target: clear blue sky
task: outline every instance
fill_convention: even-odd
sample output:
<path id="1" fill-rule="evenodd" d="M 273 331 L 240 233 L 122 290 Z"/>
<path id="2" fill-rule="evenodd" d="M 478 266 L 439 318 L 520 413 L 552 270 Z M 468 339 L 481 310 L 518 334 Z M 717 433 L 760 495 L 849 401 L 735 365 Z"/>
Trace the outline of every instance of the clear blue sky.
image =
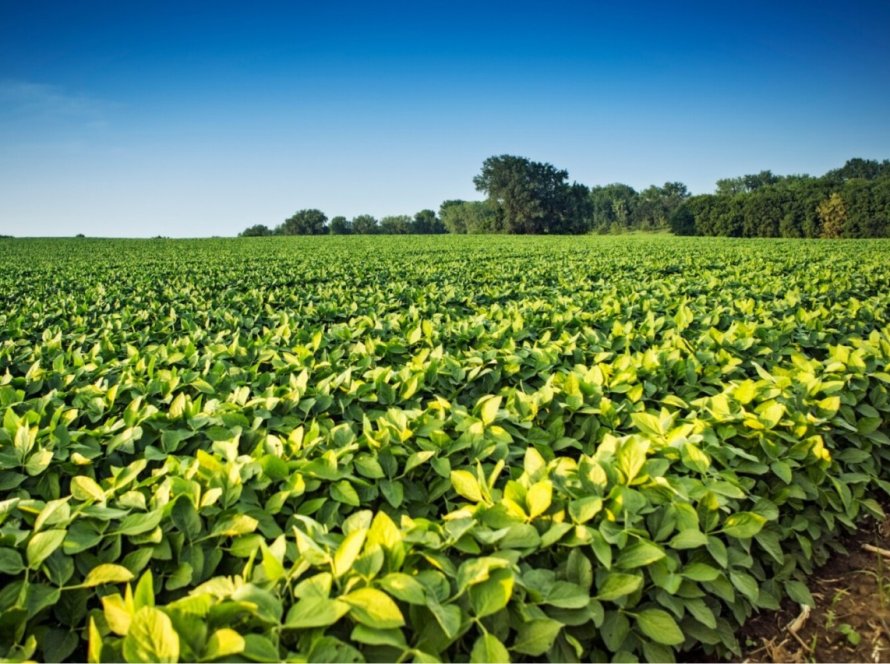
<path id="1" fill-rule="evenodd" d="M 822 173 L 851 157 L 890 158 L 890 2 L 498 2 L 145 2 L 0 0 L 0 232 L 20 235 L 197 236 L 234 234 L 254 222 L 274 226 L 299 208 L 317 207 L 333 215 L 412 213 L 451 198 L 478 198 L 471 181 L 486 156 L 508 152 L 555 164 L 586 185 L 624 182 L 638 188 L 679 179 L 696 193 L 713 191 L 715 179 L 768 169 L 778 173 Z"/>

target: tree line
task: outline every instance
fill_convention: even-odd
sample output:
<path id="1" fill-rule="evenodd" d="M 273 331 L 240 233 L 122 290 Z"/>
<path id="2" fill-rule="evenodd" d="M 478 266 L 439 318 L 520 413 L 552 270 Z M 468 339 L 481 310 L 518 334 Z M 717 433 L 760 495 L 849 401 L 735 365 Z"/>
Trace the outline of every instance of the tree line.
<path id="1" fill-rule="evenodd" d="M 329 220 L 323 212 L 317 209 L 304 209 L 297 212 L 273 229 L 261 224 L 254 225 L 244 230 L 239 236 L 245 237 L 283 235 L 313 235 L 334 234 L 339 235 L 362 234 L 437 234 L 447 232 L 435 211 L 427 209 L 421 210 L 412 216 L 404 215 L 386 216 L 379 220 L 368 214 L 359 215 L 350 220 L 343 216 L 336 216 Z"/>
<path id="2" fill-rule="evenodd" d="M 675 212 L 670 221 L 671 231 L 681 235 L 713 235 L 738 237 L 842 238 L 890 237 L 890 162 L 856 158 L 847 161 L 843 167 L 831 171 L 820 177 L 805 175 L 778 176 L 769 171 L 718 181 L 716 194 L 692 196 Z"/>
<path id="3" fill-rule="evenodd" d="M 873 237 L 890 235 L 890 163 L 855 159 L 817 179 L 807 175 L 777 176 L 770 171 L 718 180 L 715 194 L 692 196 L 683 182 L 668 182 L 638 191 L 628 185 L 619 183 L 591 187 L 569 180 L 568 172 L 552 165 L 513 155 L 500 155 L 487 158 L 473 183 L 485 200 L 446 200 L 437 211 L 426 209 L 411 215 L 386 216 L 379 220 L 366 214 L 349 219 L 339 215 L 329 220 L 319 209 L 302 209 L 273 229 L 259 223 L 244 230 L 240 236 L 346 234 L 429 234 L 452 233 L 565 234 L 604 233 L 669 229 L 681 235 L 707 235 L 793 237 Z"/>

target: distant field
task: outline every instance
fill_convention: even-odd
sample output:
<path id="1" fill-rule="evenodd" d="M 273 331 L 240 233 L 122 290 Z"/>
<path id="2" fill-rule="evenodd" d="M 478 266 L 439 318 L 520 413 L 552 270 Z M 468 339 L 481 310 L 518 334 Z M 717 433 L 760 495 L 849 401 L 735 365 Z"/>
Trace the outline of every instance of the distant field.
<path id="1" fill-rule="evenodd" d="M 736 630 L 757 609 L 775 609 L 784 596 L 808 603 L 807 576 L 860 517 L 882 511 L 875 497 L 890 488 L 890 241 L 738 240 L 637 235 L 624 237 L 523 237 L 481 236 L 272 238 L 203 240 L 0 240 L 0 656 L 55 661 L 367 660 L 588 661 L 633 657 L 665 661 L 695 647 L 716 658 L 739 652 Z"/>

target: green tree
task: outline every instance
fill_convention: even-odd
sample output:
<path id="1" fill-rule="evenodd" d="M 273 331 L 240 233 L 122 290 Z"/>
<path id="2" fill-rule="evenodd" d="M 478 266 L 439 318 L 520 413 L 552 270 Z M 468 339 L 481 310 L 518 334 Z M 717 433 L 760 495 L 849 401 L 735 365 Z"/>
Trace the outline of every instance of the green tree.
<path id="1" fill-rule="evenodd" d="M 377 219 L 371 215 L 366 215 L 355 216 L 352 221 L 352 232 L 355 234 L 373 234 L 377 233 L 379 229 Z"/>
<path id="2" fill-rule="evenodd" d="M 440 205 L 439 216 L 448 233 L 457 234 L 463 234 L 467 233 L 466 220 L 461 208 L 466 201 L 458 200 L 446 200 Z"/>
<path id="3" fill-rule="evenodd" d="M 274 234 L 273 230 L 262 224 L 257 224 L 247 228 L 240 233 L 238 237 L 250 237 L 269 236 Z"/>
<path id="4" fill-rule="evenodd" d="M 461 234 L 466 233 L 474 234 L 479 233 L 495 233 L 504 232 L 504 228 L 496 206 L 489 201 L 469 201 L 451 200 L 443 203 L 440 212 L 441 219 L 448 232 Z"/>
<path id="5" fill-rule="evenodd" d="M 890 160 L 885 160 L 881 162 L 859 158 L 852 158 L 847 161 L 842 168 L 832 170 L 824 176 L 828 179 L 841 182 L 852 179 L 862 179 L 871 180 L 890 175 Z"/>
<path id="6" fill-rule="evenodd" d="M 412 221 L 410 216 L 406 215 L 393 215 L 383 217 L 380 221 L 379 228 L 379 232 L 383 234 L 408 234 L 411 229 L 411 225 Z"/>
<path id="7" fill-rule="evenodd" d="M 839 193 L 834 192 L 826 199 L 820 202 L 818 206 L 818 213 L 822 223 L 821 237 L 833 239 L 841 237 L 843 232 L 847 216 L 844 201 Z"/>
<path id="8" fill-rule="evenodd" d="M 678 182 L 667 182 L 661 187 L 653 185 L 642 191 L 636 198 L 631 216 L 632 227 L 646 230 L 667 228 L 669 220 L 673 214 L 690 195 L 684 183 Z"/>
<path id="9" fill-rule="evenodd" d="M 352 234 L 352 223 L 343 216 L 337 216 L 331 219 L 329 228 L 331 234 L 344 235 Z"/>
<path id="10" fill-rule="evenodd" d="M 669 226 L 672 232 L 676 235 L 681 235 L 688 236 L 696 234 L 695 223 L 695 218 L 691 208 L 687 205 L 683 205 L 673 212 L 669 220 Z"/>
<path id="11" fill-rule="evenodd" d="M 474 178 L 475 189 L 486 194 L 490 203 L 496 207 L 500 225 L 506 232 L 519 234 L 577 232 L 585 227 L 583 215 L 584 206 L 580 205 L 577 186 L 568 184 L 568 171 L 557 169 L 551 164 L 531 161 L 525 158 L 511 155 L 491 156 L 483 162 L 481 173 Z"/>
<path id="12" fill-rule="evenodd" d="M 413 220 L 411 232 L 421 234 L 436 234 L 446 232 L 445 226 L 433 210 L 425 209 L 416 213 Z"/>
<path id="13" fill-rule="evenodd" d="M 597 186 L 590 189 L 589 196 L 590 207 L 588 228 L 596 232 L 606 232 L 612 230 L 624 230 L 628 228 L 635 209 L 638 196 L 637 192 L 630 186 L 618 183 L 601 186 Z"/>
<path id="14" fill-rule="evenodd" d="M 304 209 L 297 212 L 285 221 L 278 229 L 278 233 L 284 235 L 318 235 L 327 233 L 327 218 L 325 214 L 317 209 Z"/>
<path id="15" fill-rule="evenodd" d="M 769 185 L 779 182 L 780 178 L 776 176 L 769 170 L 764 170 L 757 174 L 750 174 L 738 177 L 721 179 L 717 180 L 716 186 L 716 191 L 717 195 L 728 196 L 744 193 L 748 193 Z"/>

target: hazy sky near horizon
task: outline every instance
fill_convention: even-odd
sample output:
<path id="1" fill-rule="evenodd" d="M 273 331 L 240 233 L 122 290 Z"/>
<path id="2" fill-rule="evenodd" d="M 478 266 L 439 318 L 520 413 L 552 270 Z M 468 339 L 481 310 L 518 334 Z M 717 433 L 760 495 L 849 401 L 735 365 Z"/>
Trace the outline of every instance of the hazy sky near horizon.
<path id="1" fill-rule="evenodd" d="M 890 2 L 549 2 L 238 3 L 0 0 L 0 233 L 19 235 L 188 236 L 233 235 L 252 223 L 276 225 L 299 208 L 318 207 L 331 216 L 410 214 L 454 198 L 480 198 L 471 182 L 486 156 L 517 153 L 567 169 L 571 178 L 588 185 L 623 182 L 638 188 L 680 180 L 696 193 L 713 192 L 715 179 L 763 170 L 820 175 L 851 157 L 890 158 Z"/>

